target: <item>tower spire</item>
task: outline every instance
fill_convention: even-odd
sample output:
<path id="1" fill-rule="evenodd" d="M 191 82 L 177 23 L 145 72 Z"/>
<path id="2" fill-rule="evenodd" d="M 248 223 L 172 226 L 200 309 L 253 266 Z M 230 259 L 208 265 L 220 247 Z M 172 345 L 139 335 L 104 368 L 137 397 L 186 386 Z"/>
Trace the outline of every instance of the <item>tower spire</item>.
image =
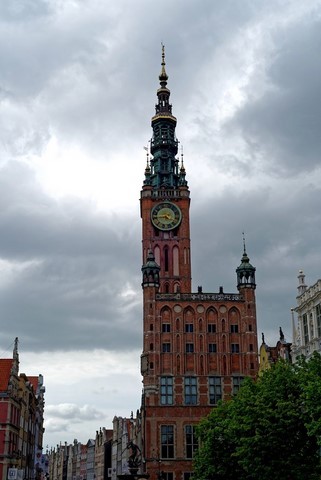
<path id="1" fill-rule="evenodd" d="M 176 137 L 175 130 L 177 121 L 175 117 L 172 113 L 172 106 L 169 101 L 170 97 L 170 91 L 167 86 L 168 76 L 166 71 L 165 54 L 165 47 L 162 43 L 161 64 L 161 71 L 159 75 L 160 86 L 157 91 L 157 95 L 158 101 L 155 106 L 155 115 L 152 117 L 151 124 L 153 131 L 150 150 L 151 155 L 150 162 L 150 185 L 154 190 L 163 189 L 174 189 L 182 186 L 182 183 L 178 165 L 179 161 L 176 157 L 178 150 L 178 141 Z M 185 187 L 185 178 L 183 184 Z"/>
<path id="2" fill-rule="evenodd" d="M 243 254 L 246 254 L 246 247 L 245 238 L 245 234 L 243 230 L 242 234 L 243 238 Z"/>
<path id="3" fill-rule="evenodd" d="M 13 355 L 13 362 L 11 374 L 18 375 L 19 369 L 19 362 L 18 343 L 18 337 L 16 337 L 14 342 Z"/>
<path id="4" fill-rule="evenodd" d="M 180 171 L 180 175 L 179 184 L 182 186 L 187 186 L 187 182 L 185 176 L 186 178 L 186 172 L 184 164 L 183 155 L 183 147 L 181 144 L 181 158 Z"/>
<path id="5" fill-rule="evenodd" d="M 166 87 L 168 78 L 165 67 L 166 66 L 165 59 L 165 47 L 163 43 L 162 44 L 162 57 L 161 68 L 161 72 L 159 76 L 160 84 L 162 88 Z"/>

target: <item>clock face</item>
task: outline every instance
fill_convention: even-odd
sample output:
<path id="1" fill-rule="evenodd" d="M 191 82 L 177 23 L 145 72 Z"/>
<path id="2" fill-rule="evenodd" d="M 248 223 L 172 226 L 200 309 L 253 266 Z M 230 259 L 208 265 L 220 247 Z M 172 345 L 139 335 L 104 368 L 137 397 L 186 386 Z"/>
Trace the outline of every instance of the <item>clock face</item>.
<path id="1" fill-rule="evenodd" d="M 168 231 L 174 229 L 180 224 L 182 216 L 181 211 L 178 206 L 172 203 L 168 202 L 164 202 L 154 206 L 151 212 L 151 220 L 154 226 L 159 229 L 164 231 Z"/>

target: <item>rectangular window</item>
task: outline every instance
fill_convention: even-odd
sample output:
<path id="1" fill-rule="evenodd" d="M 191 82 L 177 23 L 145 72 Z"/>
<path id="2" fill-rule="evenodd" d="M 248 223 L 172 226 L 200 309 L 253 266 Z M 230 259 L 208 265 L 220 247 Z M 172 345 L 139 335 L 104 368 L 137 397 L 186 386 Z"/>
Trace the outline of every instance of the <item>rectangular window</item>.
<path id="1" fill-rule="evenodd" d="M 186 353 L 193 353 L 194 351 L 194 344 L 192 343 L 186 343 Z"/>
<path id="2" fill-rule="evenodd" d="M 255 349 L 254 348 L 253 344 L 251 344 L 250 343 L 249 348 L 251 352 Z"/>
<path id="3" fill-rule="evenodd" d="M 232 343 L 231 346 L 231 352 L 234 353 L 239 353 L 239 344 L 235 343 Z"/>
<path id="4" fill-rule="evenodd" d="M 303 323 L 303 327 L 304 343 L 306 346 L 309 342 L 308 323 L 307 318 L 307 314 L 304 314 L 302 317 Z"/>
<path id="5" fill-rule="evenodd" d="M 172 405 L 173 403 L 173 377 L 165 376 L 167 377 L 161 377 L 160 382 L 160 395 L 161 405 Z"/>
<path id="6" fill-rule="evenodd" d="M 314 337 L 314 328 L 313 319 L 313 315 L 314 314 L 310 313 L 310 338 L 313 339 Z"/>
<path id="7" fill-rule="evenodd" d="M 162 352 L 165 353 L 170 353 L 171 350 L 170 347 L 171 346 L 170 343 L 163 343 L 162 346 Z"/>
<path id="8" fill-rule="evenodd" d="M 184 472 L 183 480 L 190 480 L 192 477 L 192 472 Z"/>
<path id="9" fill-rule="evenodd" d="M 195 426 L 191 425 L 186 425 L 185 428 L 185 440 L 186 454 L 186 458 L 191 459 L 194 457 L 194 453 L 197 449 L 198 448 L 198 444 L 196 435 L 195 430 Z"/>
<path id="10" fill-rule="evenodd" d="M 229 327 L 231 328 L 231 333 L 238 333 L 238 326 L 237 324 L 233 324 Z"/>
<path id="11" fill-rule="evenodd" d="M 217 376 L 213 376 L 209 377 L 209 401 L 211 405 L 215 405 L 218 401 L 222 399 L 222 382 L 221 377 Z"/>
<path id="12" fill-rule="evenodd" d="M 172 326 L 168 323 L 163 323 L 162 326 L 162 332 L 165 333 L 169 333 L 171 331 L 170 326 Z"/>
<path id="13" fill-rule="evenodd" d="M 173 472 L 165 472 L 161 471 L 160 474 L 160 479 L 163 480 L 173 480 L 174 476 L 173 478 Z"/>
<path id="14" fill-rule="evenodd" d="M 174 426 L 172 425 L 162 425 L 161 428 L 161 458 L 174 458 Z"/>
<path id="15" fill-rule="evenodd" d="M 193 331 L 193 324 L 185 324 L 185 332 L 188 333 L 192 333 Z"/>
<path id="16" fill-rule="evenodd" d="M 164 249 L 164 262 L 165 272 L 168 272 L 169 266 L 169 260 L 168 249 L 166 246 Z"/>
<path id="17" fill-rule="evenodd" d="M 233 394 L 237 394 L 244 379 L 244 377 L 233 377 Z"/>
<path id="18" fill-rule="evenodd" d="M 197 403 L 197 378 L 195 377 L 185 377 L 184 386 L 185 400 L 185 404 L 188 405 L 196 405 Z"/>
<path id="19" fill-rule="evenodd" d="M 216 324 L 208 324 L 208 333 L 216 333 Z"/>
<path id="20" fill-rule="evenodd" d="M 209 346 L 209 353 L 216 353 L 217 351 L 217 347 L 216 343 L 210 343 Z"/>
<path id="21" fill-rule="evenodd" d="M 321 336 L 321 304 L 318 304 L 316 307 L 316 317 L 318 333 L 318 337 L 320 338 Z"/>

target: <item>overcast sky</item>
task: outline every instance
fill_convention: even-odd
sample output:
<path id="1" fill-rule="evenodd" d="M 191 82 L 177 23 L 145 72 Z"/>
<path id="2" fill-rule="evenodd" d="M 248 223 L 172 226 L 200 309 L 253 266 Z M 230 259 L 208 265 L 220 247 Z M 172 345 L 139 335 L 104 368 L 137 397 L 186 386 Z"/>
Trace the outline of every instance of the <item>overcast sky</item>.
<path id="1" fill-rule="evenodd" d="M 46 422 L 45 447 L 76 438 L 84 444 L 101 426 L 111 428 L 114 415 L 128 416 L 140 406 L 141 382 L 139 367 L 142 340 L 141 235 L 139 200 L 146 161 L 144 147 L 152 136 L 150 121 L 154 112 L 161 58 L 161 41 L 166 45 L 166 63 L 174 115 L 178 118 L 177 136 L 183 146 L 187 178 L 191 192 L 191 224 L 194 291 L 201 284 L 205 292 L 217 292 L 222 285 L 225 292 L 236 292 L 236 270 L 242 255 L 242 231 L 245 231 L 247 252 L 257 271 L 257 309 L 259 342 L 264 331 L 266 342 L 274 346 L 281 325 L 288 341 L 292 339 L 290 308 L 296 305 L 298 271 L 303 268 L 308 286 L 321 278 L 321 132 L 321 3 L 317 0 L 214 0 L 116 0 L 1 0 L 0 7 L 0 266 L 1 358 L 11 357 L 14 338 L 19 337 L 20 371 L 30 375 L 43 374 L 46 387 Z"/>

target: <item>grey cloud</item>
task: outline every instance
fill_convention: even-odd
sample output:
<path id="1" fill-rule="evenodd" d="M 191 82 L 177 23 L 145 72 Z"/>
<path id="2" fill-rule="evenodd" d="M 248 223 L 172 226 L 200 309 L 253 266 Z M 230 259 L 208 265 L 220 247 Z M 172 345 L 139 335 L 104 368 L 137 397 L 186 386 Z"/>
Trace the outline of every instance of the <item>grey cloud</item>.
<path id="1" fill-rule="evenodd" d="M 254 155 L 254 160 L 260 163 L 264 162 L 264 169 L 274 176 L 298 175 L 305 171 L 313 170 L 320 165 L 321 139 L 320 135 L 321 115 L 321 88 L 319 80 L 321 75 L 321 65 L 319 59 L 321 36 L 320 20 L 317 15 L 314 21 L 300 20 L 292 27 L 285 31 L 281 28 L 274 32 L 273 37 L 275 48 L 274 54 L 266 70 L 267 90 L 263 96 L 254 100 L 250 98 L 230 122 L 225 125 L 226 134 L 237 131 L 242 135 L 247 144 L 249 149 Z M 251 83 L 247 90 L 255 88 Z"/>
<path id="2" fill-rule="evenodd" d="M 0 17 L 2 21 L 18 23 L 19 22 L 23 23 L 34 20 L 40 17 L 41 18 L 51 12 L 50 2 L 45 0 L 2 0 L 0 7 Z"/>
<path id="3" fill-rule="evenodd" d="M 137 261 L 139 254 L 138 230 L 134 229 L 125 236 L 119 233 L 131 220 L 127 217 L 112 222 L 114 231 L 107 226 L 111 224 L 109 215 L 97 213 L 88 206 L 78 201 L 74 204 L 70 200 L 59 204 L 46 196 L 37 185 L 30 171 L 12 163 L 4 172 L 1 181 L 3 187 L 0 194 L 2 209 L 0 213 L 0 258 L 13 262 L 12 281 L 4 282 L 0 292 L 1 313 L 8 323 L 4 336 L 7 343 L 18 334 L 26 350 L 37 348 L 45 350 L 101 347 L 110 349 L 137 348 L 140 337 L 137 321 L 140 307 L 139 271 L 140 265 Z M 130 287 L 138 295 L 124 296 L 126 289 Z M 24 179 L 19 184 L 14 181 L 20 175 Z"/>
<path id="4" fill-rule="evenodd" d="M 104 417 L 104 414 L 92 406 L 90 405 L 83 405 L 81 408 L 79 405 L 70 403 L 64 403 L 56 405 L 46 405 L 46 413 L 51 417 L 72 420 L 77 422 L 78 421 L 97 419 L 100 419 Z"/>
<path id="5" fill-rule="evenodd" d="M 304 186 L 296 190 L 290 186 L 282 192 L 269 188 L 260 190 L 252 189 L 242 193 L 227 190 L 220 196 L 207 198 L 206 204 L 197 204 L 191 212 L 193 268 L 194 284 L 203 285 L 203 291 L 218 291 L 219 286 L 224 286 L 224 290 L 230 292 L 236 291 L 236 278 L 235 269 L 240 263 L 243 251 L 242 232 L 245 231 L 247 249 L 251 262 L 257 269 L 256 277 L 257 283 L 258 317 L 259 329 L 268 328 L 276 333 L 280 325 L 290 328 L 289 310 L 296 302 L 297 271 L 302 268 L 309 273 L 309 282 L 314 283 L 320 276 L 321 259 L 319 246 L 321 241 L 319 200 L 321 195 L 320 187 Z"/>

